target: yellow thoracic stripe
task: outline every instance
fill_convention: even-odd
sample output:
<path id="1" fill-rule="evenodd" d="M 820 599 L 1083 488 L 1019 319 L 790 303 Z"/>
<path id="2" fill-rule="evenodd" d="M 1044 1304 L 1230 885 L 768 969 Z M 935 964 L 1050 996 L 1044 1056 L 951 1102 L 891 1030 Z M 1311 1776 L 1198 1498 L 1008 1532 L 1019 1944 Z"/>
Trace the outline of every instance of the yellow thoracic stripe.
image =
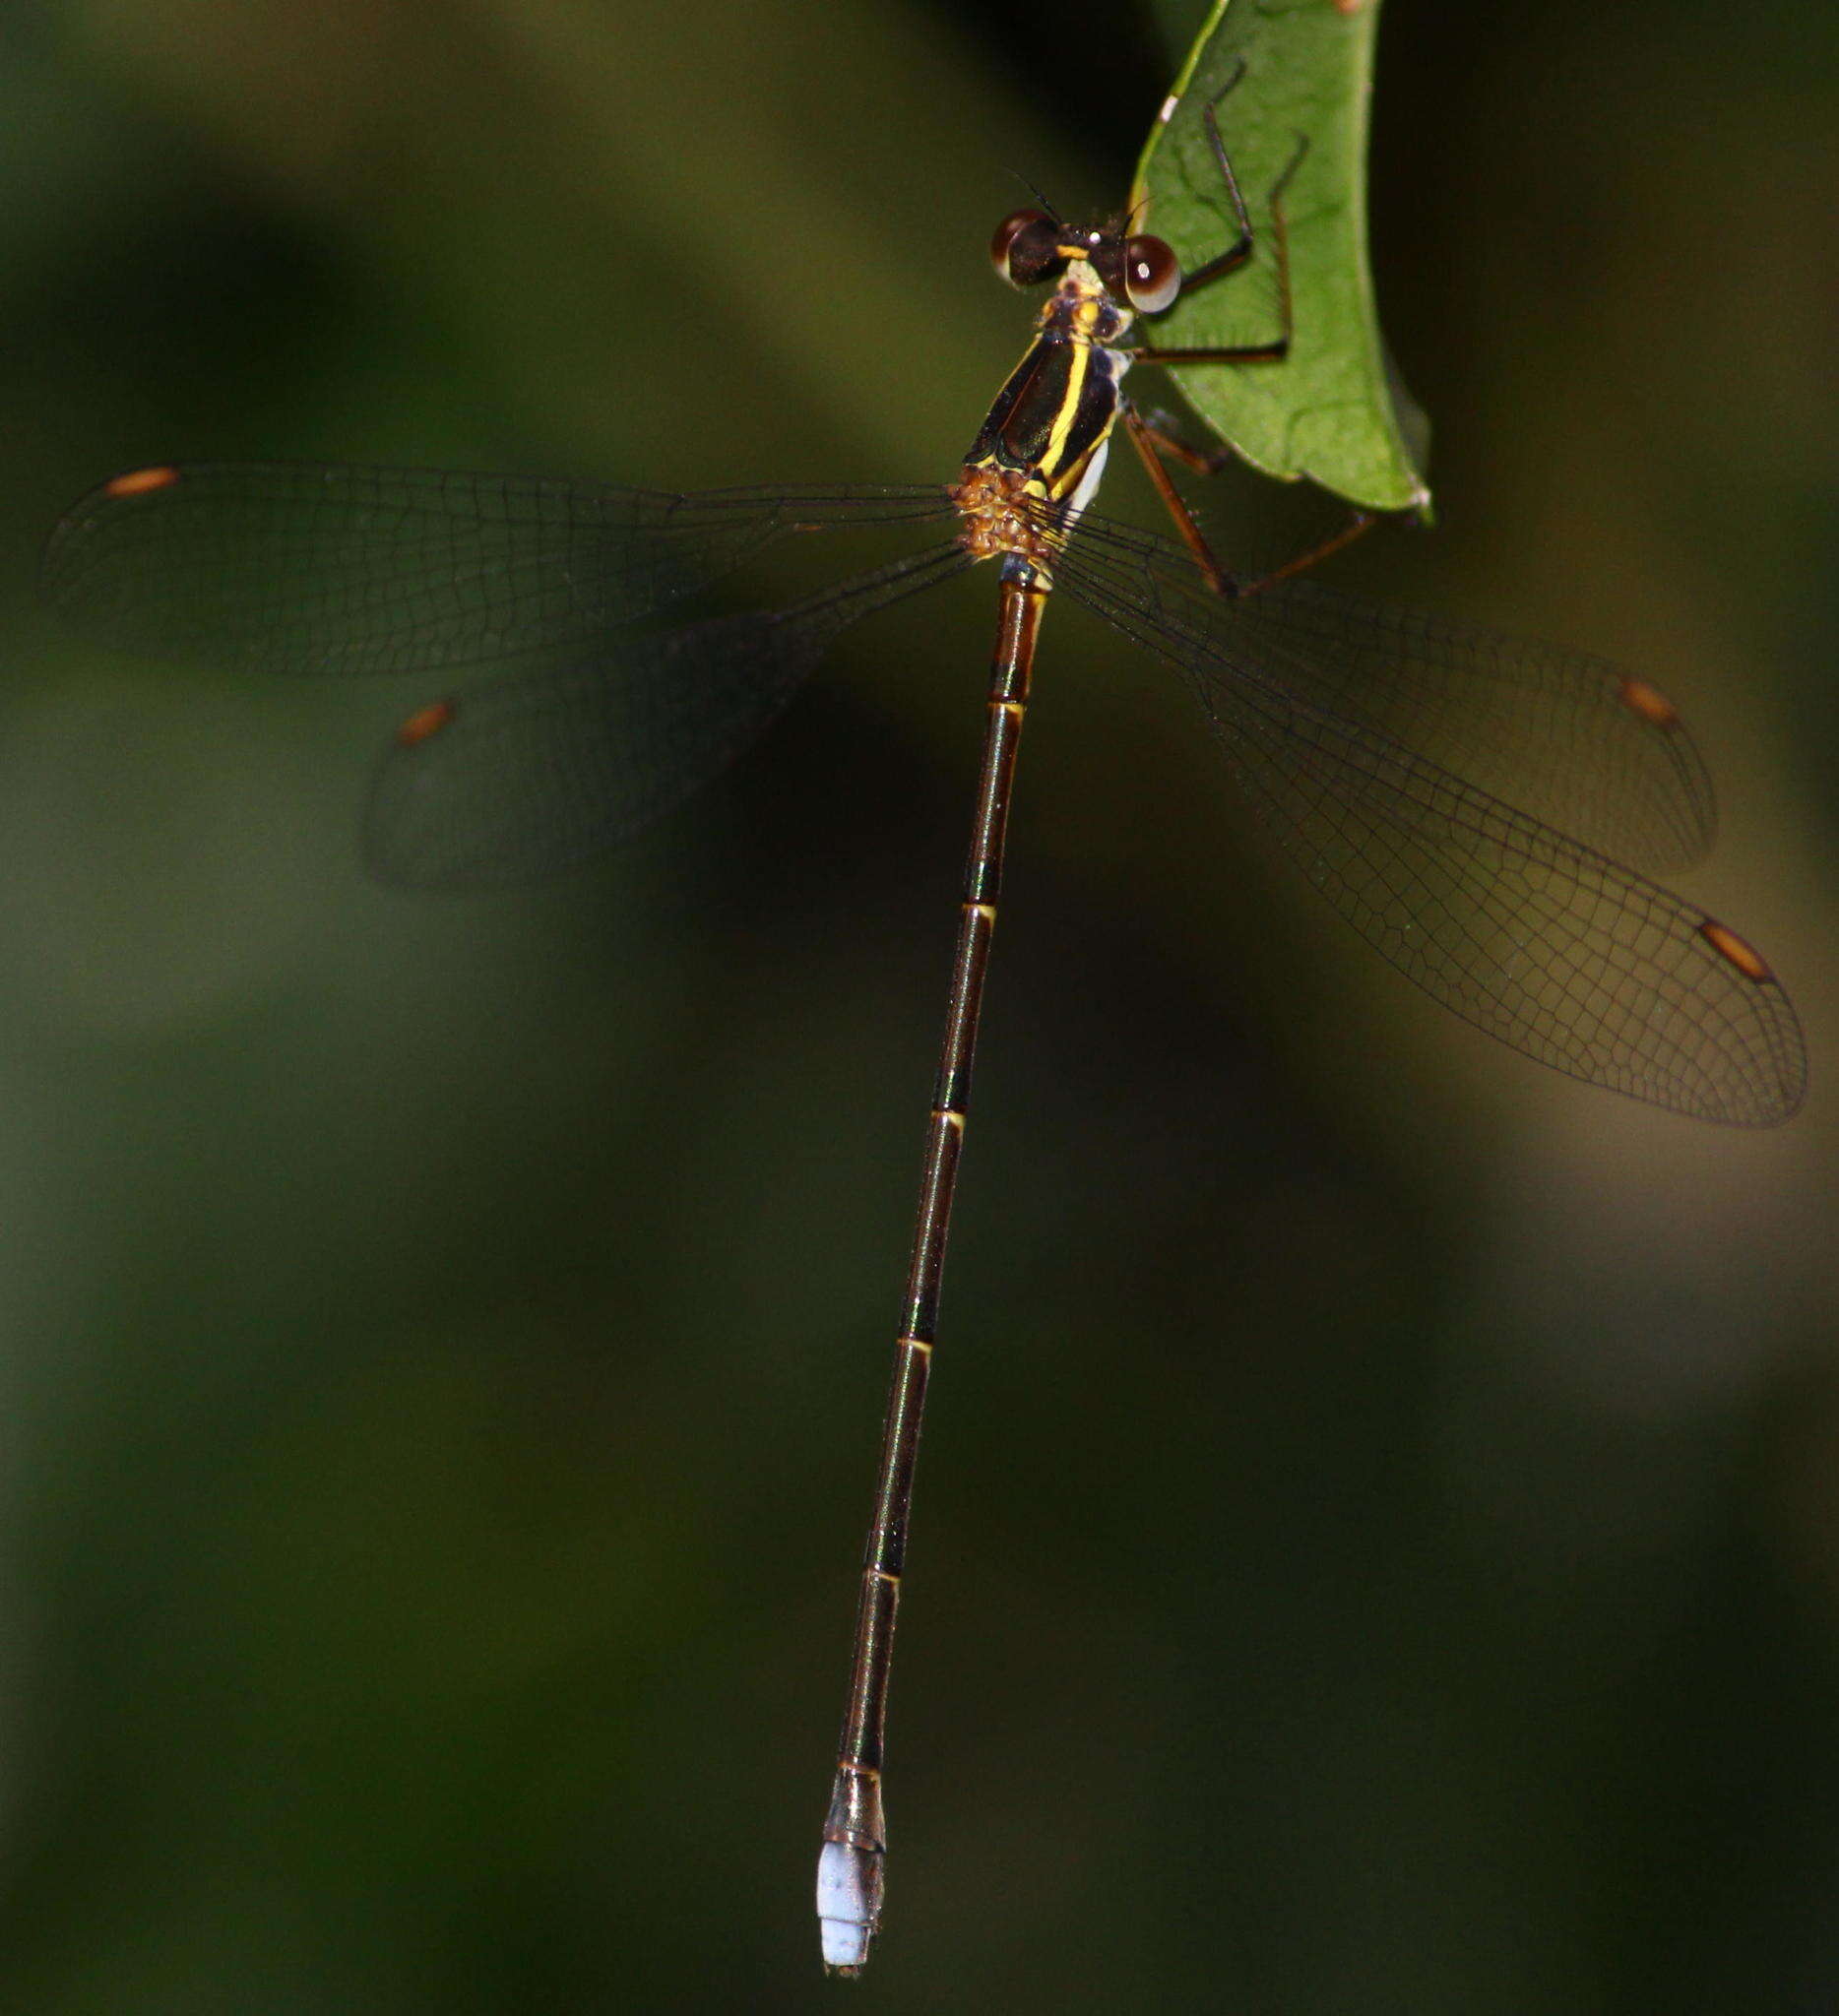
<path id="1" fill-rule="evenodd" d="M 1067 439 L 1079 411 L 1084 381 L 1091 368 L 1091 348 L 1081 342 L 1070 346 L 1072 353 L 1066 390 L 1050 431 L 1046 453 L 1043 460 L 1044 472 L 1052 472 L 1047 482 L 1048 494 L 1056 499 L 1077 479 L 1078 471 L 1064 466 Z"/>

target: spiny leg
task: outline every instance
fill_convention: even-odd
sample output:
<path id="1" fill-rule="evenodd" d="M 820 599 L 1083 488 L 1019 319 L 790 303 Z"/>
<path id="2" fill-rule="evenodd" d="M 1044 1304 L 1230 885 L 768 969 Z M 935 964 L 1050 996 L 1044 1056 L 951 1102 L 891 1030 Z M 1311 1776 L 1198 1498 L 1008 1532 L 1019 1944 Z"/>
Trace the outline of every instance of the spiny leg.
<path id="1" fill-rule="evenodd" d="M 1160 451 L 1166 442 L 1173 448 L 1177 446 L 1147 422 L 1127 400 L 1119 405 L 1127 432 L 1152 481 L 1213 593 L 1231 596 L 1237 594 L 1236 583 L 1216 559 L 1187 505 L 1175 487 Z M 1195 459 L 1204 468 L 1208 464 L 1195 451 Z M 1220 466 L 1214 463 L 1208 472 Z"/>
<path id="2" fill-rule="evenodd" d="M 1309 147 L 1307 135 L 1298 134 L 1298 144 L 1268 196 L 1278 284 L 1281 332 L 1276 338 L 1252 345 L 1188 348 L 1140 347 L 1135 353 L 1136 361 L 1165 363 L 1210 361 L 1239 362 L 1280 361 L 1288 355 L 1294 332 L 1287 224 L 1283 199 L 1286 189 Z M 1182 276 L 1182 294 L 1240 270 L 1255 251 L 1256 235 L 1217 117 L 1217 106 L 1244 76 L 1246 67 L 1242 57 L 1233 76 L 1202 111 L 1212 149 L 1234 210 L 1238 234 L 1224 251 Z"/>
<path id="3" fill-rule="evenodd" d="M 1231 450 L 1221 450 L 1216 458 L 1190 448 L 1144 419 L 1127 401 L 1121 409 L 1127 431 L 1152 481 L 1212 591 L 1234 599 L 1250 596 L 1310 567 L 1356 540 L 1384 515 L 1356 508 L 1342 527 L 1268 572 L 1246 581 L 1236 577 L 1220 564 L 1186 502 L 1174 486 L 1163 456 L 1167 452 L 1209 473 L 1217 471 L 1230 456 Z"/>
<path id="4" fill-rule="evenodd" d="M 1158 416 L 1151 421 L 1125 401 L 1122 412 L 1131 438 L 1154 484 L 1213 592 L 1237 598 L 1253 594 L 1313 565 L 1360 537 L 1376 520 L 1376 514 L 1357 509 L 1343 526 L 1269 572 L 1248 581 L 1237 580 L 1216 559 L 1192 513 L 1173 485 L 1166 462 L 1170 458 L 1202 474 L 1213 475 L 1235 458 L 1230 446 L 1203 450 L 1180 438 Z M 1262 344 L 1183 349 L 1144 347 L 1135 352 L 1136 362 L 1280 362 L 1288 356 L 1295 328 L 1284 194 L 1310 143 L 1302 134 L 1268 197 L 1279 296 L 1280 335 Z M 1241 57 L 1233 75 L 1204 108 L 1203 116 L 1213 153 L 1235 212 L 1238 234 L 1226 250 L 1182 278 L 1183 292 L 1237 271 L 1250 259 L 1257 239 L 1220 126 L 1217 107 L 1245 75 L 1246 61 Z"/>

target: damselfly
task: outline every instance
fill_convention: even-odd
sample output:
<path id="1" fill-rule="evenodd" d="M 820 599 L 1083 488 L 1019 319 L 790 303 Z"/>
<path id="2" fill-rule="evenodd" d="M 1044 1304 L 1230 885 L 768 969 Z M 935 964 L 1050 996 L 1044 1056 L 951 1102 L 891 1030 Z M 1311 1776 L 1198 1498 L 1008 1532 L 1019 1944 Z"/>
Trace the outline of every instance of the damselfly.
<path id="1" fill-rule="evenodd" d="M 849 624 L 988 558 L 998 562 L 998 623 L 975 823 L 858 1609 L 848 1708 L 817 1879 L 825 1963 L 846 1973 L 862 1967 L 879 1919 L 885 1843 L 880 1777 L 890 1659 L 941 1277 L 1017 753 L 1040 624 L 1051 589 L 1071 595 L 1176 672 L 1197 698 L 1236 780 L 1313 884 L 1376 950 L 1456 1013 L 1528 1055 L 1581 1079 L 1707 1120 L 1761 1126 L 1788 1118 L 1803 1095 L 1805 1048 L 1790 1002 L 1762 958 L 1729 927 L 1644 878 L 1702 851 L 1714 823 L 1710 783 L 1678 716 L 1654 686 L 1587 657 L 1412 613 L 1383 611 L 1291 578 L 1237 583 L 1218 566 L 1164 474 L 1182 545 L 1087 512 L 1119 418 L 1158 472 L 1157 438 L 1121 391 L 1128 367 L 1173 356 L 1140 345 L 1132 324 L 1171 305 L 1184 278 L 1162 241 L 1024 212 L 1004 220 L 991 249 L 1006 279 L 1051 287 L 1032 346 L 997 397 L 954 484 L 666 493 L 459 473 L 274 466 L 159 467 L 116 478 L 73 509 L 50 541 L 43 578 L 51 601 L 122 646 L 300 674 L 418 671 L 565 647 L 575 660 L 432 702 L 404 721 L 375 782 L 364 831 L 369 863 L 392 882 L 454 887 L 520 881 L 579 860 L 653 821 L 752 739 Z M 612 632 L 774 544 L 862 525 L 917 532 L 921 548 L 776 611 L 716 617 L 624 644 Z M 1187 285 L 1232 274 L 1252 255 L 1252 226 L 1220 145 L 1239 235 Z M 1283 354 L 1284 334 L 1221 357 L 1240 363 Z M 1282 210 L 1272 198 L 1282 296 Z"/>

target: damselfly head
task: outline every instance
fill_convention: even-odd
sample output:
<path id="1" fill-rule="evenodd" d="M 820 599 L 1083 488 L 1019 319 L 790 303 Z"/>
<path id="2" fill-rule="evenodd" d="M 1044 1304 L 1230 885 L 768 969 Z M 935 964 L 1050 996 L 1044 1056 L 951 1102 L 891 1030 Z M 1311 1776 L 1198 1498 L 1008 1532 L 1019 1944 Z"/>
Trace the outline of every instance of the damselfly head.
<path id="1" fill-rule="evenodd" d="M 1106 289 L 1141 313 L 1159 313 L 1173 304 L 1182 284 L 1179 264 L 1172 248 L 1162 239 L 1146 234 L 1125 235 L 1114 227 L 1073 230 L 1042 211 L 1023 209 L 1004 219 L 991 239 L 991 259 L 999 276 L 1019 288 L 1056 278 L 1077 258 L 1090 264 Z"/>

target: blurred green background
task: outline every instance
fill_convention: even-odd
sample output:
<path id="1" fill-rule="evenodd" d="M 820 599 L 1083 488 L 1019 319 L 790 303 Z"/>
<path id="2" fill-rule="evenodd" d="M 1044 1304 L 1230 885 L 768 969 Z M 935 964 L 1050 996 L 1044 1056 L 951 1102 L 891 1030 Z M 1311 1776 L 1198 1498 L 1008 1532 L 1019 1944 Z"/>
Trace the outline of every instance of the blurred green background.
<path id="1" fill-rule="evenodd" d="M 0 17 L 0 565 L 8 676 L 0 693 L 0 2004 L 17 2011 L 1079 2010 L 1653 2012 L 1828 2010 L 1839 1987 L 1839 1209 L 1833 1201 L 1839 442 L 1833 387 L 1839 47 L 1824 0 L 1469 8 L 1386 0 L 1375 114 L 1372 227 L 1382 315 L 1408 380 L 1434 419 L 1438 531 L 1376 535 L 1335 570 L 1362 588 L 1593 648 L 1658 679 L 1694 721 L 1724 795 L 1720 851 L 1681 885 L 1761 944 L 1796 993 L 1813 1053 L 1809 1109 L 1772 1136 L 1700 1129 L 1543 1073 L 1439 1012 L 1359 945 L 1255 838 L 1184 695 L 1071 612 L 1052 617 L 1032 719 L 945 1310 L 892 1712 L 890 1918 L 863 1984 L 822 1982 L 808 1904 L 982 719 L 989 598 L 969 585 L 857 634 L 759 750 L 631 853 L 531 896 L 417 901 L 364 882 L 354 833 L 372 755 L 427 683 L 255 684 L 88 652 L 33 607 L 35 550 L 60 509 L 103 474 L 168 457 L 320 457 L 515 469 L 661 485 L 949 475 L 1026 328 L 983 249 L 1027 173 L 1068 210 L 1110 208 L 1200 10 L 996 0 L 15 0 Z M 1148 512 L 1121 470 L 1108 507 Z"/>

